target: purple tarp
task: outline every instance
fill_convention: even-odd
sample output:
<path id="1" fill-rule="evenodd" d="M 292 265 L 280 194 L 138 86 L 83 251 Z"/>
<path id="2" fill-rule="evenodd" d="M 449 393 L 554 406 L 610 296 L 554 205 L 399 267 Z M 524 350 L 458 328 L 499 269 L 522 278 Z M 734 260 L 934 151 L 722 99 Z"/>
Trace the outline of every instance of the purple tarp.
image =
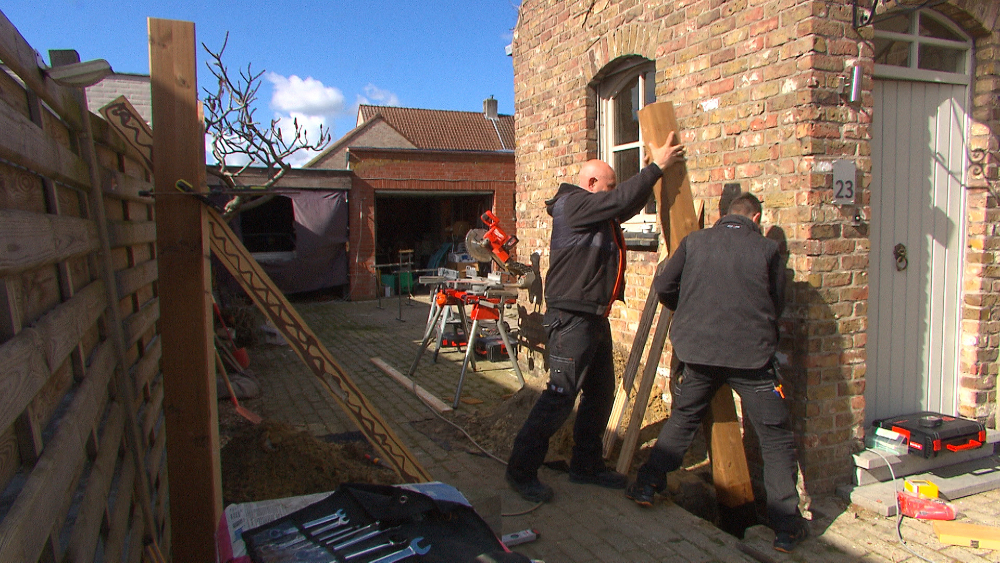
<path id="1" fill-rule="evenodd" d="M 348 212 L 347 191 L 303 191 L 286 195 L 292 200 L 294 216 L 295 256 L 292 260 L 272 261 L 262 261 L 261 266 L 284 293 L 300 293 L 348 284 L 348 265 L 346 247 L 348 240 Z"/>

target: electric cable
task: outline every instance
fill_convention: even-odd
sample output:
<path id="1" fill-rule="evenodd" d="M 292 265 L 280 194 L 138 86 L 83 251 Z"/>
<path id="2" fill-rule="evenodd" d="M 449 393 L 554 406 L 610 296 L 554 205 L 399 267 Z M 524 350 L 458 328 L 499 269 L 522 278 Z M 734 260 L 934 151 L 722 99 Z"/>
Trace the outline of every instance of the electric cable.
<path id="1" fill-rule="evenodd" d="M 884 460 L 890 472 L 894 489 L 894 498 L 896 506 L 897 516 L 896 524 L 895 528 L 898 541 L 907 551 L 919 559 L 928 563 L 937 563 L 922 556 L 913 550 L 903 538 L 901 528 L 903 516 L 899 499 L 898 481 L 891 464 L 887 458 L 882 453 L 870 448 L 865 448 L 869 451 L 873 452 Z"/>

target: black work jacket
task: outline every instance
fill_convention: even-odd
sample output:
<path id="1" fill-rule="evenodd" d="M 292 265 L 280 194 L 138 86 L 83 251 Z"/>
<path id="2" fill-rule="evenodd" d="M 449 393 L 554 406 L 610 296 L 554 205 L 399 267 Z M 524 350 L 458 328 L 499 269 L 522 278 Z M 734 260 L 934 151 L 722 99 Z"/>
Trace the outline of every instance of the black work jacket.
<path id="1" fill-rule="evenodd" d="M 550 246 L 550 265 L 546 276 L 545 293 L 547 307 L 571 311 L 607 315 L 616 299 L 624 299 L 625 245 L 619 222 L 630 218 L 640 211 L 646 202 L 653 186 L 663 173 L 656 164 L 650 164 L 634 176 L 611 191 L 594 193 L 578 186 L 566 183 L 561 184 L 554 197 L 546 201 L 547 211 L 553 219 Z"/>
<path id="2" fill-rule="evenodd" d="M 760 229 L 749 217 L 731 214 L 720 219 L 712 228 L 693 232 L 683 239 L 675 252 L 654 278 L 654 288 L 663 304 L 675 312 L 669 331 L 676 357 L 687 363 L 745 369 L 757 369 L 765 366 L 774 355 L 778 343 L 777 321 L 784 308 L 785 264 L 777 242 L 763 237 Z"/>

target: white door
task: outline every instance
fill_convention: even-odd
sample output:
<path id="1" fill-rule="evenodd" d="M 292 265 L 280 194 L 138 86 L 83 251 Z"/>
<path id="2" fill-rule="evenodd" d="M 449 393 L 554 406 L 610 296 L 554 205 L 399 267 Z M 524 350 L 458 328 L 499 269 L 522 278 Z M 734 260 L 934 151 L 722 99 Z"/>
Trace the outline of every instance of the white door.
<path id="1" fill-rule="evenodd" d="M 963 168 L 965 160 L 966 86 L 901 80 L 876 80 L 874 90 L 875 104 L 872 121 L 872 165 L 866 401 L 866 419 L 870 420 L 925 410 L 957 415 L 957 375 L 964 205 Z"/>

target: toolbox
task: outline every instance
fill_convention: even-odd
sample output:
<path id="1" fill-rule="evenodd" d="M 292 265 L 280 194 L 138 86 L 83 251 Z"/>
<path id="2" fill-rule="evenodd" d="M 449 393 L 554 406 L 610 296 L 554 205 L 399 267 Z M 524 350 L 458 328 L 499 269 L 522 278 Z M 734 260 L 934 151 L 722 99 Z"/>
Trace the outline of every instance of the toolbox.
<path id="1" fill-rule="evenodd" d="M 903 435 L 907 441 L 909 453 L 927 458 L 933 457 L 946 452 L 954 452 L 979 448 L 986 442 L 986 433 L 985 426 L 977 421 L 955 417 L 933 412 L 923 411 L 874 421 L 873 426 L 888 429 Z"/>

